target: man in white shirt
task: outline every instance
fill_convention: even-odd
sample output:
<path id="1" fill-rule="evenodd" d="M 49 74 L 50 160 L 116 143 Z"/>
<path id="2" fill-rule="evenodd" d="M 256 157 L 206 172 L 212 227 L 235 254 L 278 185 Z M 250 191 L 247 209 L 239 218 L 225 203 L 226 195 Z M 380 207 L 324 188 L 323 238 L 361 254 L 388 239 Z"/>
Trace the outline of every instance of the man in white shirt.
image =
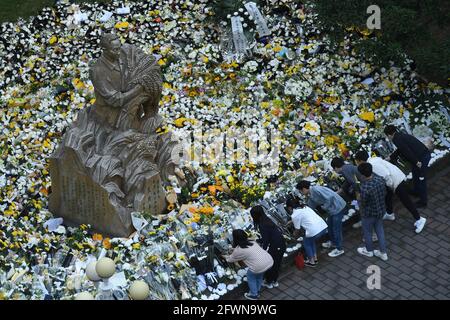
<path id="1" fill-rule="evenodd" d="M 305 265 L 307 266 L 314 267 L 318 264 L 316 246 L 315 241 L 327 233 L 327 223 L 313 210 L 307 206 L 303 205 L 296 199 L 289 199 L 286 204 L 287 212 L 291 214 L 291 220 L 296 230 L 294 234 L 296 237 L 302 227 L 305 231 L 305 237 L 303 241 L 306 256 Z"/>
<path id="2" fill-rule="evenodd" d="M 371 164 L 374 173 L 380 176 L 385 180 L 387 188 L 386 203 L 386 208 L 389 221 L 395 219 L 393 212 L 393 203 L 392 198 L 394 193 L 398 196 L 401 202 L 413 216 L 415 220 L 414 224 L 416 233 L 420 233 L 422 230 L 426 222 L 426 218 L 421 217 L 416 207 L 410 198 L 408 194 L 405 174 L 397 167 L 391 163 L 378 157 L 369 157 L 369 154 L 365 151 L 360 151 L 355 154 L 354 158 L 357 165 L 367 162 Z"/>

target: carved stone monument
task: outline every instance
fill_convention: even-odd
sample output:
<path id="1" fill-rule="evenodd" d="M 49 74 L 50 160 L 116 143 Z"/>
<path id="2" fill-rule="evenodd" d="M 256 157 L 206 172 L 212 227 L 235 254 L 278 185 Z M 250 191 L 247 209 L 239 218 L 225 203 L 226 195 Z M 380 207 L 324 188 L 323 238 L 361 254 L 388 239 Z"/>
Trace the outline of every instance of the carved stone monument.
<path id="1" fill-rule="evenodd" d="M 50 159 L 50 171 L 52 182 L 49 207 L 53 214 L 64 218 L 64 222 L 69 225 L 90 224 L 94 230 L 112 236 L 128 237 L 133 231 L 131 211 L 146 211 L 152 214 L 161 214 L 166 207 L 164 183 L 168 182 L 168 177 L 175 174 L 181 181 L 185 178 L 178 165 L 177 143 L 169 133 L 158 133 L 157 129 L 163 126 L 163 118 L 157 113 L 162 87 L 162 73 L 154 57 L 145 54 L 139 47 L 121 43 L 115 34 L 103 34 L 101 41 L 103 52 L 99 59 L 90 65 L 90 75 L 95 91 L 96 100 L 94 105 L 80 111 L 77 118 L 64 135 L 60 144 Z"/>

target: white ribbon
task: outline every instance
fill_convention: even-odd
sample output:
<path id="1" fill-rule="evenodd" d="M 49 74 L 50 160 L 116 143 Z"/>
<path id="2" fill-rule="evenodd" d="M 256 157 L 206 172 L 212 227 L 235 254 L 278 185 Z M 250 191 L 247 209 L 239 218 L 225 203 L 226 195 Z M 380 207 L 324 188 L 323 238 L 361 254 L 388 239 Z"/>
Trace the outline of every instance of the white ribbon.
<path id="1" fill-rule="evenodd" d="M 247 40 L 243 32 L 243 27 L 239 16 L 234 16 L 232 17 L 231 18 L 231 22 L 232 28 L 233 40 L 236 52 L 239 54 L 245 54 L 248 47 Z"/>
<path id="2" fill-rule="evenodd" d="M 102 16 L 100 17 L 99 21 L 102 22 L 106 22 L 112 17 L 113 13 L 108 11 L 104 11 Z"/>
<path id="3" fill-rule="evenodd" d="M 271 34 L 271 33 L 267 25 L 267 23 L 265 19 L 256 5 L 257 4 L 253 2 L 249 2 L 244 5 L 250 15 L 254 20 L 257 28 L 257 31 L 260 37 L 267 36 Z"/>
<path id="4" fill-rule="evenodd" d="M 441 105 L 440 110 L 445 116 L 450 123 L 450 116 L 447 110 L 447 109 L 442 106 Z"/>
<path id="5" fill-rule="evenodd" d="M 122 15 L 129 14 L 130 12 L 130 8 L 128 7 L 123 7 L 121 8 L 117 8 L 116 11 L 117 14 Z"/>

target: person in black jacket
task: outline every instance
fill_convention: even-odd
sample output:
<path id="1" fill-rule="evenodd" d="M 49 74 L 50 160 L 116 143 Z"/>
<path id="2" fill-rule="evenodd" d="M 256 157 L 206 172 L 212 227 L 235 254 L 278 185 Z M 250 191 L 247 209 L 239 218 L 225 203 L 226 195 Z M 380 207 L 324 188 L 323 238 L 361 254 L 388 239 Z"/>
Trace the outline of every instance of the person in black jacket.
<path id="1" fill-rule="evenodd" d="M 399 155 L 411 164 L 412 170 L 414 188 L 413 193 L 421 199 L 417 203 L 418 208 L 427 206 L 427 197 L 426 174 L 429 162 L 431 158 L 431 154 L 427 147 L 415 137 L 398 131 L 396 127 L 392 125 L 385 126 L 384 132 L 397 148 L 397 150 L 391 155 L 389 160 L 395 160 Z"/>
<path id="2" fill-rule="evenodd" d="M 256 229 L 261 233 L 261 245 L 263 249 L 268 250 L 268 253 L 272 256 L 274 263 L 272 267 L 265 272 L 263 286 L 269 288 L 278 287 L 278 283 L 277 281 L 282 260 L 284 253 L 286 250 L 286 244 L 283 236 L 280 230 L 273 221 L 268 218 L 265 213 L 263 207 L 258 205 L 252 208 L 250 212 Z"/>

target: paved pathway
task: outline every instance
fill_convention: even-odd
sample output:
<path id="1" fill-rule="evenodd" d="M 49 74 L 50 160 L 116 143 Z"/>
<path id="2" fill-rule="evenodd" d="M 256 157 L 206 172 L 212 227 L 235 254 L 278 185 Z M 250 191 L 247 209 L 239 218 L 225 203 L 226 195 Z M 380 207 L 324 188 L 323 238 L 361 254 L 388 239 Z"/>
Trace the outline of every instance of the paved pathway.
<path id="1" fill-rule="evenodd" d="M 429 206 L 421 211 L 427 219 L 427 224 L 421 234 L 415 234 L 411 215 L 397 202 L 395 209 L 397 219 L 393 221 L 385 221 L 384 225 L 388 249 L 389 260 L 385 262 L 375 257 L 369 258 L 360 255 L 356 252 L 356 248 L 362 245 L 362 229 L 347 229 L 344 235 L 344 244 L 345 254 L 337 258 L 329 258 L 324 250 L 319 253 L 319 266 L 315 268 L 306 267 L 299 272 L 293 265 L 284 268 L 279 280 L 280 287 L 272 289 L 264 289 L 261 294 L 261 299 L 277 299 L 281 300 L 304 299 L 434 299 L 450 299 L 450 167 L 437 175 L 429 184 Z M 367 268 L 375 263 L 381 269 L 381 289 L 368 290 L 367 285 L 368 274 Z M 238 296 L 228 297 L 242 299 L 240 292 Z"/>

